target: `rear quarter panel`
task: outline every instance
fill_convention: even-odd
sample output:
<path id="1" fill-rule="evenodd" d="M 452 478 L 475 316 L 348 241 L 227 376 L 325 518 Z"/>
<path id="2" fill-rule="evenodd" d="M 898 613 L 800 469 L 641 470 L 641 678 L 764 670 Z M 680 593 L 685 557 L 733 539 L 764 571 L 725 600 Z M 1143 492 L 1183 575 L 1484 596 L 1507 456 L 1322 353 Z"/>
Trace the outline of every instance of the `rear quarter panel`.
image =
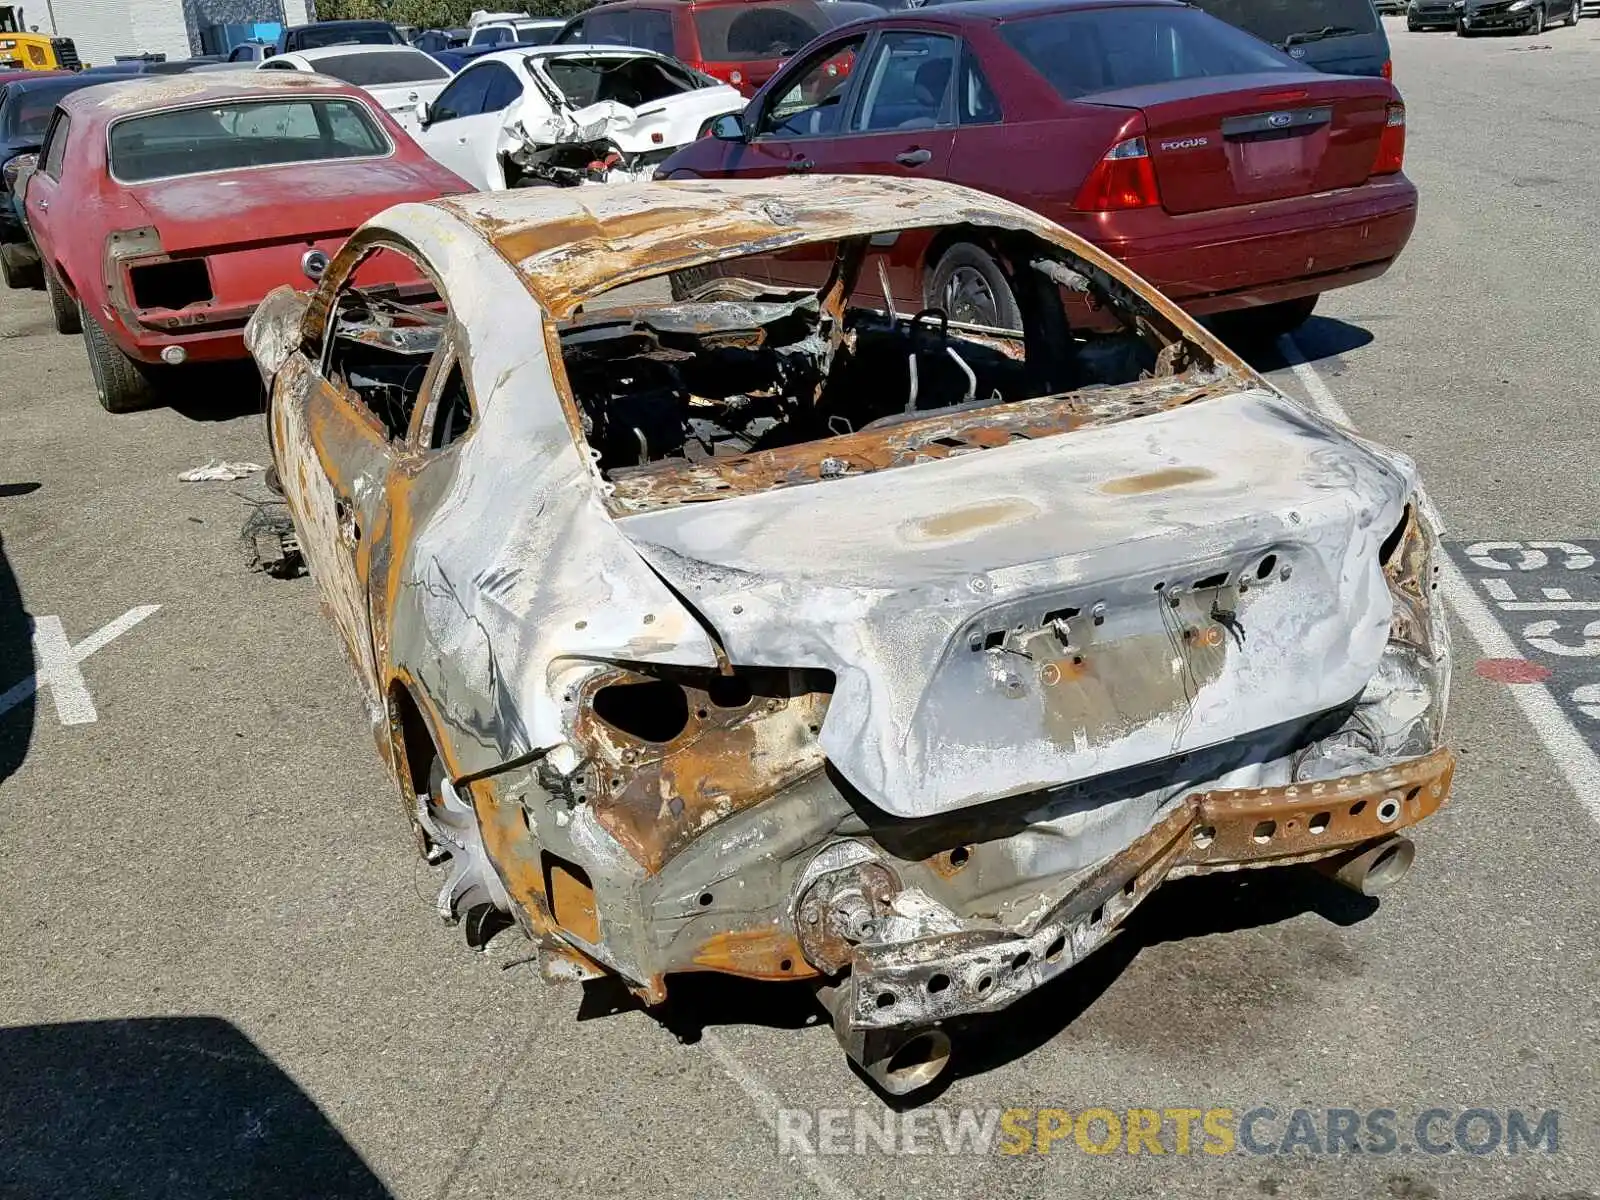
<path id="1" fill-rule="evenodd" d="M 105 153 L 105 121 L 93 109 L 70 112 L 69 142 L 52 202 L 53 218 L 41 226 L 30 217 L 40 239 L 39 248 L 42 259 L 55 264 L 71 291 L 90 309 L 104 310 L 107 299 L 100 259 L 107 233 L 114 228 L 135 228 L 145 223 L 143 211 L 127 193 L 108 178 Z M 30 187 L 29 208 L 37 201 Z M 59 218 L 70 213 L 70 221 Z"/>

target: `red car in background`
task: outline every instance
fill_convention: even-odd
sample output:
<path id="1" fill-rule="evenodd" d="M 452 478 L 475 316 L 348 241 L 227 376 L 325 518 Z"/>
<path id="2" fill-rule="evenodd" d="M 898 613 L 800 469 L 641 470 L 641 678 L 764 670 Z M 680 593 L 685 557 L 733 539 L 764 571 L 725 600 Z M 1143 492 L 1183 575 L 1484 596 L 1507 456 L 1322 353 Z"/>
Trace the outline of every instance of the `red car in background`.
<path id="1" fill-rule="evenodd" d="M 882 11 L 874 5 L 849 0 L 610 0 L 573 17 L 555 38 L 555 42 L 630 46 L 662 52 L 751 96 L 797 51 L 831 28 Z"/>
<path id="2" fill-rule="evenodd" d="M 1402 172 L 1406 109 L 1389 80 L 1322 74 L 1202 11 L 1170 0 L 982 0 L 892 13 L 844 27 L 808 46 L 754 98 L 741 117 L 721 118 L 708 136 L 662 163 L 657 178 L 752 177 L 794 172 L 924 176 L 964 184 L 1022 204 L 1105 248 L 1195 314 L 1251 308 L 1253 333 L 1286 332 L 1310 316 L 1320 292 L 1382 275 L 1406 245 L 1416 219 L 1416 190 Z M 885 254 L 895 301 L 906 309 L 939 308 L 955 319 L 1015 329 L 1019 318 L 1011 282 L 981 240 L 902 236 Z M 773 282 L 816 286 L 832 263 L 790 254 L 765 262 Z M 861 286 L 880 287 L 875 270 Z"/>
<path id="3" fill-rule="evenodd" d="M 363 221 L 393 204 L 473 190 L 464 181 L 428 157 L 364 91 L 314 75 L 266 72 L 231 72 L 112 83 L 64 96 L 54 115 L 24 197 L 25 218 L 40 255 L 57 330 L 84 336 L 100 402 L 108 411 L 126 411 L 152 403 L 162 365 L 246 358 L 242 329 L 262 297 L 279 285 L 304 281 Z M 392 281 L 379 276 L 381 263 L 366 278 L 425 293 L 432 286 L 398 265 Z"/>

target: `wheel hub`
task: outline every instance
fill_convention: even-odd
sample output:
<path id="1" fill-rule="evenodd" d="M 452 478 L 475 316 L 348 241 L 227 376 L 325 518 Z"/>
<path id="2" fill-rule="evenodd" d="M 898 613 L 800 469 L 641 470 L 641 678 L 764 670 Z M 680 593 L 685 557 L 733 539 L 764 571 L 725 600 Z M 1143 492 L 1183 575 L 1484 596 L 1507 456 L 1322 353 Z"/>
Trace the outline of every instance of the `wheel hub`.
<path id="1" fill-rule="evenodd" d="M 988 282 L 978 270 L 969 266 L 959 266 L 953 271 L 944 288 L 943 306 L 950 319 L 974 324 L 991 325 L 997 323 L 998 303 Z"/>

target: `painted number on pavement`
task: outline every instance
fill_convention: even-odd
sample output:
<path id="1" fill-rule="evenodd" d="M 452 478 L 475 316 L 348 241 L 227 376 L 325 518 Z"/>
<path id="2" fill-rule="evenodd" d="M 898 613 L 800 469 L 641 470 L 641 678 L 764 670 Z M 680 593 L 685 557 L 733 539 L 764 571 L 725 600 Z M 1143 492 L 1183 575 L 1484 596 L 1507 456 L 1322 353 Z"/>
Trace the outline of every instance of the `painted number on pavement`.
<path id="1" fill-rule="evenodd" d="M 1492 607 L 1574 724 L 1593 743 L 1600 743 L 1600 565 L 1600 541 L 1482 541 L 1448 543 L 1451 555 L 1476 591 Z"/>

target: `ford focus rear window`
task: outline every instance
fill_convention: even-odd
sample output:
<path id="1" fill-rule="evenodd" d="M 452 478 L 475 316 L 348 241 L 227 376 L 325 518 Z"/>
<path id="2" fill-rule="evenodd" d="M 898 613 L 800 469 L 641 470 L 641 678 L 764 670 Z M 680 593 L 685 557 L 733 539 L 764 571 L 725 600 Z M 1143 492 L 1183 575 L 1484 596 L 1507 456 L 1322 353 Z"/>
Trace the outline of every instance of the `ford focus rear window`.
<path id="1" fill-rule="evenodd" d="M 252 167 L 380 156 L 390 153 L 390 142 L 362 104 L 342 99 L 297 99 L 230 103 L 206 107 L 192 107 L 121 119 L 111 126 L 109 137 L 111 175 L 125 183 Z"/>
<path id="2" fill-rule="evenodd" d="M 366 87 L 448 79 L 451 72 L 424 53 L 405 50 L 386 52 L 340 54 L 315 60 L 312 65 L 316 71 L 359 87 Z"/>
<path id="3" fill-rule="evenodd" d="M 745 62 L 787 58 L 832 25 L 817 5 L 802 0 L 790 3 L 780 0 L 772 3 L 753 2 L 695 9 L 694 20 L 704 62 Z"/>
<path id="4" fill-rule="evenodd" d="M 1296 0 L 1292 3 L 1284 3 L 1280 0 L 1191 0 L 1200 8 L 1228 23 L 1253 34 L 1262 40 L 1280 46 L 1291 36 L 1327 29 L 1357 33 L 1371 33 L 1378 29 L 1378 19 L 1370 0 Z"/>
<path id="5" fill-rule="evenodd" d="M 1068 100 L 1098 93 L 1194 78 L 1268 72 L 1302 73 L 1307 69 L 1248 34 L 1192 8 L 1120 7 L 1062 12 L 1010 22 L 1001 27 L 1002 37 Z"/>

